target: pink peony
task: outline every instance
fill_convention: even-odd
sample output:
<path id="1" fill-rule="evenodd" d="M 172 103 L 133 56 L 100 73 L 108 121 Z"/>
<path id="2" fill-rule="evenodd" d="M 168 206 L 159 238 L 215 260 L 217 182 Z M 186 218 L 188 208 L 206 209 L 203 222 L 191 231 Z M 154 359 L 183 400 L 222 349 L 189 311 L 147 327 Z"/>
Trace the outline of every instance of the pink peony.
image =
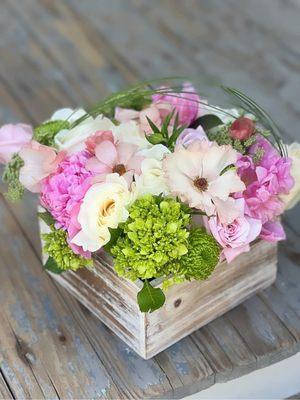
<path id="1" fill-rule="evenodd" d="M 44 179 L 56 170 L 58 164 L 62 161 L 65 156 L 65 152 L 56 153 L 55 150 L 50 147 L 40 144 L 32 139 L 32 141 L 22 147 L 22 148 L 19 152 L 20 157 L 24 160 L 24 166 L 20 170 L 20 176 L 19 178 L 22 185 L 30 191 L 37 193 L 41 191 L 41 187 L 43 179 Z"/>
<path id="2" fill-rule="evenodd" d="M 282 226 L 280 222 L 278 221 L 268 221 L 262 226 L 262 230 L 260 236 L 260 238 L 269 242 L 275 242 L 286 239 L 286 235 Z"/>
<path id="3" fill-rule="evenodd" d="M 68 157 L 59 164 L 55 172 L 50 176 L 45 179 L 42 185 L 41 198 L 41 203 L 52 215 L 56 221 L 56 227 L 68 230 L 71 222 L 74 218 L 74 207 L 78 206 L 92 183 L 93 174 L 85 168 L 85 165 L 90 156 L 89 152 L 82 151 Z"/>
<path id="4" fill-rule="evenodd" d="M 19 152 L 22 147 L 26 144 L 30 142 L 33 134 L 33 131 L 31 126 L 19 123 L 14 125 L 10 124 L 5 125 L 0 128 L 0 163 L 8 163 L 11 159 L 12 155 Z"/>
<path id="5" fill-rule="evenodd" d="M 198 140 L 207 139 L 207 138 L 206 134 L 201 126 L 199 126 L 195 129 L 189 128 L 184 129 L 184 130 L 179 136 L 176 143 L 177 145 L 181 145 L 185 147 L 189 146 L 192 143 L 196 140 Z"/>
<path id="6" fill-rule="evenodd" d="M 227 261 L 229 263 L 240 254 L 250 250 L 249 244 L 258 237 L 262 228 L 261 220 L 249 217 L 244 214 L 245 210 L 245 203 L 244 199 L 239 199 L 235 201 L 236 205 L 240 212 L 240 216 L 229 224 L 225 224 L 220 222 L 219 218 L 215 216 L 208 219 L 207 224 L 213 236 L 223 248 L 223 254 Z"/>
<path id="7" fill-rule="evenodd" d="M 133 144 L 119 142 L 114 144 L 113 138 L 103 134 L 95 138 L 97 143 L 94 149 L 95 155 L 88 160 L 86 164 L 86 169 L 100 176 L 96 177 L 98 181 L 104 181 L 107 174 L 113 173 L 117 173 L 125 178 L 129 185 L 131 184 L 134 174 L 141 174 L 141 163 L 144 157 L 137 155 L 138 148 L 139 147 Z"/>
<path id="8" fill-rule="evenodd" d="M 251 137 L 255 132 L 255 122 L 249 118 L 245 117 L 240 117 L 233 122 L 230 128 L 229 133 L 232 138 L 240 140 L 245 140 Z"/>
<path id="9" fill-rule="evenodd" d="M 182 92 L 175 92 L 171 93 L 170 91 L 164 93 L 164 91 L 153 95 L 153 100 L 155 105 L 160 106 L 164 106 L 164 108 L 161 108 L 160 113 L 161 118 L 164 118 L 173 110 L 178 113 L 179 119 L 179 124 L 188 126 L 201 114 L 200 103 L 199 105 L 200 98 L 191 84 L 185 83 L 182 88 Z"/>

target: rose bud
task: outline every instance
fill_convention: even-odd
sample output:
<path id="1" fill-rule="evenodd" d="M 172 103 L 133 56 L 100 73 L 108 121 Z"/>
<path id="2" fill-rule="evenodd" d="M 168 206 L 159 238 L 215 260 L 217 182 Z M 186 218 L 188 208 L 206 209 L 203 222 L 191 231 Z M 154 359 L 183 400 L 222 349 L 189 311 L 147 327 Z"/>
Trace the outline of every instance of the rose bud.
<path id="1" fill-rule="evenodd" d="M 232 124 L 229 131 L 230 136 L 234 139 L 243 140 L 245 140 L 251 137 L 255 132 L 255 122 L 249 118 L 245 117 L 241 117 L 237 119 L 232 123 Z"/>

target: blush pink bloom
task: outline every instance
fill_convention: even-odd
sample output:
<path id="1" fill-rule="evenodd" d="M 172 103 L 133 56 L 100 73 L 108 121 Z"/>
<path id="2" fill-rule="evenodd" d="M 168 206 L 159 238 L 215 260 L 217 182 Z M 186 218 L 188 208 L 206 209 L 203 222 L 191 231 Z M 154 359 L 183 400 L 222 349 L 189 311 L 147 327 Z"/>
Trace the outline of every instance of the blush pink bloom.
<path id="1" fill-rule="evenodd" d="M 267 221 L 262 227 L 262 232 L 261 230 L 260 238 L 269 242 L 275 242 L 279 241 L 284 240 L 286 239 L 286 235 L 282 226 L 280 222 L 278 221 Z"/>
<path id="2" fill-rule="evenodd" d="M 31 192 L 40 193 L 42 185 L 42 181 L 53 172 L 55 171 L 59 163 L 63 160 L 65 156 L 64 152 L 57 153 L 53 148 L 43 145 L 33 140 L 22 147 L 19 153 L 24 162 L 24 166 L 20 170 L 20 176 L 19 178 L 22 185 Z"/>
<path id="3" fill-rule="evenodd" d="M 93 153 L 94 155 L 96 146 L 102 142 L 102 141 L 106 140 L 111 142 L 114 143 L 114 139 L 112 131 L 96 131 L 94 135 L 90 136 L 85 142 L 86 148 L 92 155 Z"/>
<path id="4" fill-rule="evenodd" d="M 167 91 L 165 94 L 164 92 L 155 94 L 152 96 L 154 104 L 158 106 L 164 106 L 160 112 L 160 116 L 164 119 L 171 111 L 175 109 L 175 112 L 178 113 L 179 120 L 179 124 L 188 126 L 198 117 L 202 114 L 202 111 L 199 103 L 200 99 L 193 86 L 189 83 L 185 83 L 182 88 L 182 92 L 173 92 Z M 160 89 L 168 89 L 163 87 Z"/>
<path id="5" fill-rule="evenodd" d="M 104 181 L 107 174 L 116 173 L 124 177 L 129 185 L 132 183 L 134 173 L 138 175 L 141 173 L 141 163 L 144 157 L 137 155 L 138 146 L 133 144 L 120 142 L 116 143 L 113 142 L 112 138 L 106 135 L 99 135 L 97 139 L 97 143 L 94 149 L 95 155 L 88 160 L 86 164 L 86 169 L 98 175 L 97 182 Z"/>
<path id="6" fill-rule="evenodd" d="M 244 199 L 239 199 L 235 201 L 237 207 L 240 211 L 240 216 L 229 224 L 225 224 L 220 222 L 219 218 L 215 216 L 208 219 L 206 224 L 214 237 L 223 249 L 222 253 L 229 264 L 234 258 L 235 258 L 242 253 L 250 251 L 250 243 L 258 237 L 262 228 L 262 224 L 260 220 L 249 217 L 245 215 L 245 203 Z"/>
<path id="7" fill-rule="evenodd" d="M 120 107 L 116 107 L 115 112 L 115 119 L 121 123 L 128 122 L 132 120 L 136 121 L 138 124 L 141 132 L 145 132 L 147 134 L 151 134 L 152 130 L 147 119 L 148 117 L 156 126 L 161 127 L 162 123 L 161 113 L 159 106 L 155 105 L 156 104 L 151 104 L 150 106 L 140 111 L 138 111 L 131 109 L 125 109 Z"/>
<path id="8" fill-rule="evenodd" d="M 244 190 L 245 186 L 234 169 L 224 169 L 236 163 L 237 157 L 237 152 L 230 146 L 220 146 L 216 143 L 204 139 L 194 141 L 186 148 L 180 145 L 176 146 L 174 153 L 167 154 L 163 161 L 163 169 L 170 192 L 175 196 L 178 196 L 183 202 L 187 202 L 190 206 L 202 210 L 209 216 L 218 215 L 220 220 L 227 223 L 231 222 L 239 216 L 239 211 L 235 206 L 235 202 L 231 195 Z"/>
<path id="9" fill-rule="evenodd" d="M 20 123 L 15 125 L 11 124 L 4 125 L 0 129 L 0 163 L 8 163 L 11 159 L 12 155 L 19 152 L 22 147 L 26 144 L 30 142 L 33 134 L 33 131 L 31 126 Z"/>

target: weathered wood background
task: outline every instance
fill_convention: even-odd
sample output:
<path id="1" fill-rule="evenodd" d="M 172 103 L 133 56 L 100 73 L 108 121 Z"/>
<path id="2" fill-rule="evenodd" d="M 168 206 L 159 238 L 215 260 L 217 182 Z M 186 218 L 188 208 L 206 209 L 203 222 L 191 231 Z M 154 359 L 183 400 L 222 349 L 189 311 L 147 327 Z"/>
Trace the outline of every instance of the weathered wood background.
<path id="1" fill-rule="evenodd" d="M 90 105 L 107 94 L 139 79 L 175 75 L 210 76 L 245 90 L 270 111 L 276 118 L 287 141 L 300 140 L 299 128 L 300 58 L 300 0 L 34 0 L 0 0 L 0 124 L 10 121 L 41 122 L 57 108 L 63 106 Z M 54 283 L 41 267 L 37 220 L 35 216 L 36 198 L 29 195 L 17 206 L 8 204 L 1 194 L 0 204 L 0 398 L 108 398 L 180 397 L 196 392 L 217 382 L 230 379 L 288 356 L 300 350 L 300 297 L 299 206 L 283 218 L 289 239 L 280 246 L 280 271 L 276 284 L 154 358 L 145 362 L 127 348 L 115 335 Z"/>

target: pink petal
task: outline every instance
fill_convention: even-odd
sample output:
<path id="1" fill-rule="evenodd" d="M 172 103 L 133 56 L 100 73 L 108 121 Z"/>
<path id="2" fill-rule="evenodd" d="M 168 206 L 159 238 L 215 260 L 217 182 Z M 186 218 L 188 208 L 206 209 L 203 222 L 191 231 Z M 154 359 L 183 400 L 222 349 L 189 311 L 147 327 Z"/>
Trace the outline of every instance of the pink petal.
<path id="1" fill-rule="evenodd" d="M 88 161 L 87 159 L 86 166 L 85 164 L 86 169 L 92 172 L 98 173 L 101 174 L 107 174 L 111 172 L 112 170 L 113 169 L 109 166 L 99 161 L 97 157 L 91 157 Z"/>
<path id="2" fill-rule="evenodd" d="M 103 141 L 103 142 L 97 145 L 95 149 L 95 154 L 99 161 L 111 167 L 112 167 L 116 164 L 117 160 L 117 150 L 115 146 L 112 142 L 108 141 Z"/>

